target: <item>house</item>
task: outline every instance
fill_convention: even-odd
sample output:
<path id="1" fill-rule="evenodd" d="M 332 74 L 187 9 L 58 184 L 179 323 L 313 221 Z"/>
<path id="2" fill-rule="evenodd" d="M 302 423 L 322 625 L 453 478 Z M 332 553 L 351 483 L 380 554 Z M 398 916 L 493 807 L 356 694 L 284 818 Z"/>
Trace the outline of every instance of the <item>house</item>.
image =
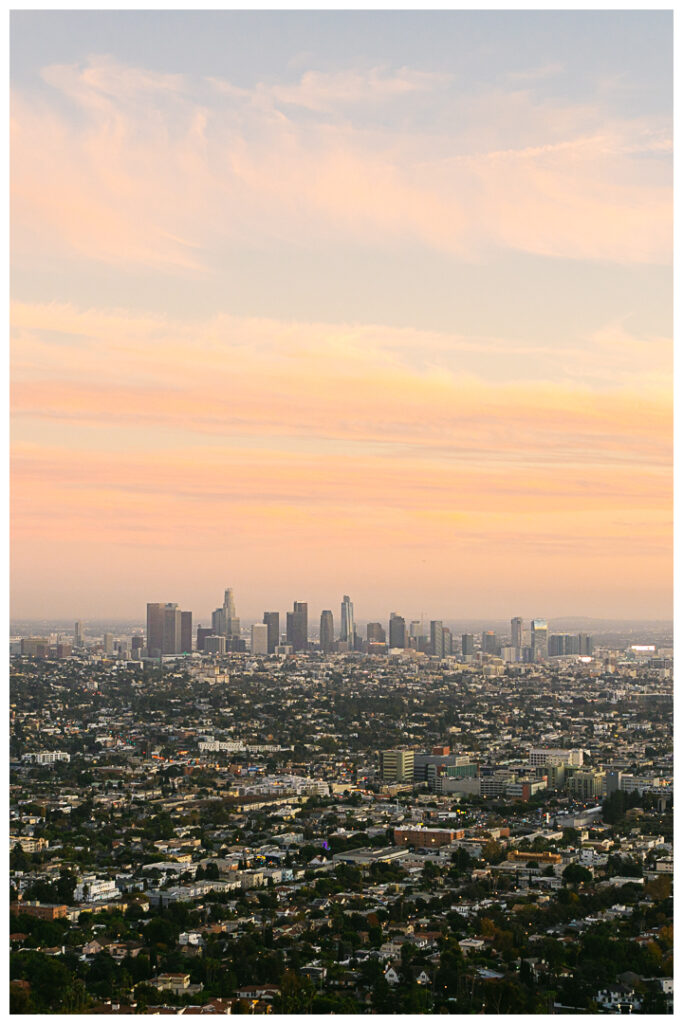
<path id="1" fill-rule="evenodd" d="M 621 984 L 613 984 L 607 988 L 599 991 L 595 997 L 596 1001 L 601 1008 L 608 1011 L 615 1011 L 621 1013 L 628 1013 L 640 1010 L 641 1006 L 641 999 L 632 987 Z"/>
<path id="2" fill-rule="evenodd" d="M 170 991 L 177 995 L 182 994 L 188 990 L 190 986 L 190 975 L 182 973 L 163 973 L 151 980 L 150 984 L 158 989 L 162 991 Z"/>
<path id="3" fill-rule="evenodd" d="M 327 975 L 327 968 L 315 962 L 313 962 L 300 968 L 299 973 L 304 976 L 309 978 L 314 983 L 321 986 Z"/>
<path id="4" fill-rule="evenodd" d="M 182 1007 L 178 1010 L 179 1014 L 188 1015 L 209 1015 L 232 1014 L 233 1001 L 219 998 L 210 999 L 205 1005 L 194 1005 Z"/>
<path id="5" fill-rule="evenodd" d="M 417 984 L 424 985 L 431 985 L 431 980 L 427 972 L 423 970 L 415 979 Z"/>
<path id="6" fill-rule="evenodd" d="M 385 979 L 389 985 L 394 985 L 399 983 L 399 976 L 395 968 L 390 963 L 385 970 L 384 975 Z"/>
<path id="7" fill-rule="evenodd" d="M 281 994 L 278 986 L 263 984 L 260 985 L 252 985 L 240 987 L 236 992 L 237 998 L 255 1002 L 261 1000 L 269 1003 L 277 995 Z"/>
<path id="8" fill-rule="evenodd" d="M 459 940 L 458 944 L 464 954 L 468 955 L 472 953 L 482 951 L 486 944 L 485 940 L 476 938 L 468 938 Z"/>
<path id="9" fill-rule="evenodd" d="M 97 940 L 93 940 L 84 944 L 82 948 L 82 954 L 85 956 L 93 956 L 100 952 L 105 948 Z"/>

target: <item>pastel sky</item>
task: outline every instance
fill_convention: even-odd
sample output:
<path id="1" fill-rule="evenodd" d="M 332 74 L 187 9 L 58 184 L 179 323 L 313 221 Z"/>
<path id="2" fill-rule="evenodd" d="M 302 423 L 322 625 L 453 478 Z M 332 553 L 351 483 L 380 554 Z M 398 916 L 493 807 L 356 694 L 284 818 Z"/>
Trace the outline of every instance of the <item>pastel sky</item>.
<path id="1" fill-rule="evenodd" d="M 19 617 L 143 616 L 146 601 L 175 600 L 201 620 L 231 585 L 244 619 L 307 599 L 312 618 L 350 593 L 359 618 L 502 616 L 670 617 L 672 582 L 672 21 L 671 12 L 13 12 L 11 16 L 12 616 Z"/>

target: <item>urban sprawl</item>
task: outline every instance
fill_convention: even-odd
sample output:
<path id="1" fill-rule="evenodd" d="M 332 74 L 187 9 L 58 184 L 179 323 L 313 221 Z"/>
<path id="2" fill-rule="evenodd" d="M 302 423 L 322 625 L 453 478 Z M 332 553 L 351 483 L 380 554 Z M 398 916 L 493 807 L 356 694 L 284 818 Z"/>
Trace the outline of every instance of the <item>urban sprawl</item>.
<path id="1" fill-rule="evenodd" d="M 10 848 L 10 1000 L 13 1013 L 329 1014 L 388 1013 L 673 1013 L 673 777 L 671 628 L 663 625 L 562 632 L 541 619 L 513 618 L 506 629 L 469 631 L 400 616 L 356 626 L 352 601 L 344 595 L 338 633 L 332 610 L 323 610 L 317 631 L 309 629 L 307 603 L 296 602 L 282 623 L 277 611 L 244 628 L 229 588 L 209 624 L 193 629 L 192 614 L 171 603 L 148 604 L 146 628 L 94 630 L 87 621 L 67 630 L 17 630 L 11 639 Z"/>

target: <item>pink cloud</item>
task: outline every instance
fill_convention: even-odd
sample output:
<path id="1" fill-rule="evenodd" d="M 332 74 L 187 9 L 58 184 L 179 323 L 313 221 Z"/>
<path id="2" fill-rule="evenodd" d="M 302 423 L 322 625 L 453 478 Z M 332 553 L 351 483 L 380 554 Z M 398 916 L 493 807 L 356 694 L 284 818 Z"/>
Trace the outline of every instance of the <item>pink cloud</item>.
<path id="1" fill-rule="evenodd" d="M 671 198 L 670 161 L 637 160 L 637 153 L 663 152 L 670 143 L 668 126 L 640 118 L 616 120 L 593 108 L 540 104 L 524 91 L 461 98 L 438 79 L 406 69 L 393 73 L 347 71 L 332 75 L 308 71 L 295 85 L 260 85 L 250 92 L 224 84 L 124 67 L 98 57 L 84 67 L 48 68 L 44 76 L 59 98 L 73 103 L 74 115 L 49 97 L 38 102 L 20 92 L 12 100 L 12 185 L 14 258 L 28 261 L 36 249 L 77 254 L 118 264 L 136 262 L 162 268 L 188 270 L 213 267 L 209 255 L 227 239 L 289 237 L 314 246 L 322 239 L 417 242 L 473 260 L 493 246 L 553 256 L 632 263 L 667 261 L 671 254 Z M 424 132 L 417 119 L 370 127 L 336 116 L 367 89 L 369 96 L 390 104 L 427 93 L 439 104 L 449 130 Z M 505 144 L 515 130 L 524 143 L 516 149 Z M 303 106 L 319 116 L 301 119 L 294 115 Z"/>

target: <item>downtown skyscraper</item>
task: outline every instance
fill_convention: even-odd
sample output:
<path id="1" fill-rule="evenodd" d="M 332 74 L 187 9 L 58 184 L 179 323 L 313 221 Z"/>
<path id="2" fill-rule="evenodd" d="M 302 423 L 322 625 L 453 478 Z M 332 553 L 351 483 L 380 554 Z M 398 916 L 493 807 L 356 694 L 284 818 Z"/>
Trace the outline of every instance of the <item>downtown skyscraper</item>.
<path id="1" fill-rule="evenodd" d="M 147 603 L 147 651 L 148 657 L 155 658 L 171 655 L 192 652 L 192 612 L 182 612 L 176 603 Z"/>
<path id="2" fill-rule="evenodd" d="M 406 627 L 405 618 L 391 611 L 389 625 L 389 644 L 390 648 L 396 648 L 401 649 L 406 647 Z"/>
<path id="3" fill-rule="evenodd" d="M 279 612 L 264 612 L 263 623 L 267 625 L 268 629 L 268 653 L 271 654 L 275 653 L 276 648 L 280 643 L 280 619 Z"/>
<path id="4" fill-rule="evenodd" d="M 323 610 L 321 614 L 320 623 L 320 648 L 323 653 L 327 653 L 331 651 L 334 643 L 334 625 L 333 614 L 331 610 Z"/>
<path id="5" fill-rule="evenodd" d="M 523 619 L 517 616 L 511 619 L 511 642 L 513 648 L 520 649 L 523 647 Z"/>
<path id="6" fill-rule="evenodd" d="M 228 638 L 234 637 L 239 638 L 240 634 L 240 620 L 236 614 L 235 604 L 233 592 L 231 588 L 227 588 L 224 593 L 224 601 L 222 607 L 217 608 L 212 614 L 212 628 L 214 634 Z"/>
<path id="7" fill-rule="evenodd" d="M 293 608 L 293 612 L 287 612 L 287 642 L 292 646 L 294 653 L 299 652 L 306 651 L 308 644 L 308 607 L 307 603 L 301 602 L 294 602 Z"/>
<path id="8" fill-rule="evenodd" d="M 532 657 L 533 661 L 544 660 L 548 657 L 548 628 L 546 619 L 533 619 L 531 623 L 531 641 Z"/>
<path id="9" fill-rule="evenodd" d="M 349 642 L 349 648 L 353 649 L 355 641 L 355 628 L 353 604 L 348 595 L 344 595 L 341 606 L 341 625 L 340 640 Z"/>

